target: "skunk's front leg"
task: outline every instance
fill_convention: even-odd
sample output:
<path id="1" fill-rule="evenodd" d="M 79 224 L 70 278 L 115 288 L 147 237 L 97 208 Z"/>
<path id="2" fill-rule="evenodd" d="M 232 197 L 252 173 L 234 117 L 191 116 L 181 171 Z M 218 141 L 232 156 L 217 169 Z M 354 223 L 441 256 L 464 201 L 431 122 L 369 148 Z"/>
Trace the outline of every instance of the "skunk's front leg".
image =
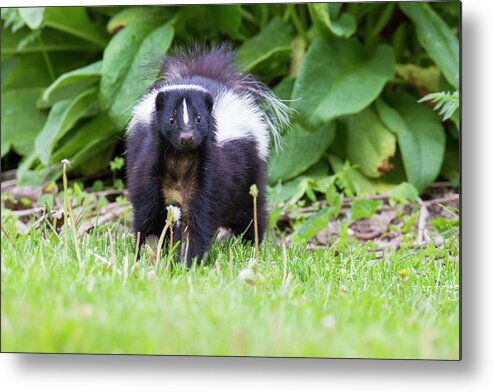
<path id="1" fill-rule="evenodd" d="M 160 236 L 166 221 L 166 211 L 157 185 L 148 184 L 148 186 L 139 190 L 138 193 L 133 202 L 133 211 L 134 215 L 133 222 L 133 227 L 136 240 L 139 232 L 140 232 L 140 237 L 139 250 L 145 244 L 146 238 L 151 235 Z"/>
<path id="2" fill-rule="evenodd" d="M 197 198 L 188 212 L 184 212 L 184 218 L 181 227 L 181 251 L 180 255 L 182 260 L 186 261 L 187 267 L 191 267 L 195 257 L 199 265 L 203 260 L 210 247 L 213 237 L 213 226 L 207 202 L 204 198 Z"/>

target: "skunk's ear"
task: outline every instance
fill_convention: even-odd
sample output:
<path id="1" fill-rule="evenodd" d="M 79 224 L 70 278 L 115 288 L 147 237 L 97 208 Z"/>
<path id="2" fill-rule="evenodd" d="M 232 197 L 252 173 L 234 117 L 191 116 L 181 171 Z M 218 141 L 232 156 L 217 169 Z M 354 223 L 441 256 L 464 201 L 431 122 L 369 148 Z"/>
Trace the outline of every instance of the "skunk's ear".
<path id="1" fill-rule="evenodd" d="M 213 104 L 213 100 L 212 96 L 208 93 L 206 93 L 205 96 L 205 105 L 207 109 L 209 112 L 210 113 L 212 112 Z"/>
<path id="2" fill-rule="evenodd" d="M 155 103 L 156 111 L 160 111 L 164 108 L 165 100 L 165 92 L 162 92 L 162 91 L 158 93 L 155 99 Z"/>

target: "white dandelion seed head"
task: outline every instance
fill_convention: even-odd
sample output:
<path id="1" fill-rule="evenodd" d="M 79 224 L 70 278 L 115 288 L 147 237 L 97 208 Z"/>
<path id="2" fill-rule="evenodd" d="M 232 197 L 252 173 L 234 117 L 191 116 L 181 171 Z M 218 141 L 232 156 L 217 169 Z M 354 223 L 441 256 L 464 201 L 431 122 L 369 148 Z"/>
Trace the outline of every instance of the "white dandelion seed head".
<path id="1" fill-rule="evenodd" d="M 242 269 L 239 273 L 239 278 L 240 280 L 245 282 L 252 283 L 255 281 L 255 276 L 251 268 L 252 267 L 246 267 L 248 268 Z"/>
<path id="2" fill-rule="evenodd" d="M 179 207 L 171 205 L 170 205 L 166 208 L 168 212 L 167 217 L 167 219 L 171 219 L 174 223 L 179 223 L 181 216 L 181 210 Z"/>

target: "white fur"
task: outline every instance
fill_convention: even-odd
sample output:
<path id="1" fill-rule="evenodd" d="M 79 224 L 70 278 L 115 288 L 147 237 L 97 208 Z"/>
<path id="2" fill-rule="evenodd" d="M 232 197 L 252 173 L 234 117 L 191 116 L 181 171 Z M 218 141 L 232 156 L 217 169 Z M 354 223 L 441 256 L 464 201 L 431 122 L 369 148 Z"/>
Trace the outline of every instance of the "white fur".
<path id="1" fill-rule="evenodd" d="M 186 99 L 184 97 L 183 102 L 183 118 L 184 124 L 188 124 L 189 120 L 187 105 L 186 103 Z"/>
<path id="2" fill-rule="evenodd" d="M 265 119 L 265 115 L 259 108 L 252 97 L 248 96 L 241 96 L 230 90 L 223 90 L 215 102 L 213 109 L 213 114 L 216 120 L 217 128 L 216 137 L 218 144 L 233 140 L 244 139 L 254 139 L 257 143 L 258 154 L 261 159 L 266 160 L 268 156 L 269 146 L 269 132 L 268 125 Z"/>
<path id="3" fill-rule="evenodd" d="M 209 92 L 201 86 L 197 85 L 185 84 L 180 85 L 170 85 L 164 86 L 156 90 L 152 90 L 148 93 L 142 97 L 138 104 L 134 107 L 133 111 L 132 118 L 127 128 L 127 133 L 131 133 L 137 123 L 150 123 L 152 118 L 152 114 L 155 109 L 155 101 L 156 95 L 160 92 L 165 92 L 175 90 L 191 90 L 205 92 Z"/>
<path id="4" fill-rule="evenodd" d="M 256 140 L 259 157 L 264 160 L 267 160 L 269 149 L 269 128 L 271 125 L 265 113 L 259 108 L 254 99 L 249 95 L 241 96 L 230 90 L 224 89 L 216 99 L 213 108 L 213 114 L 217 123 L 216 137 L 218 144 L 240 139 Z M 155 99 L 157 94 L 162 91 L 179 90 L 193 90 L 197 91 L 208 92 L 206 89 L 198 85 L 173 85 L 171 86 L 164 86 L 157 90 L 153 90 L 144 96 L 136 106 L 133 111 L 133 116 L 127 129 L 128 134 L 132 132 L 136 124 L 141 122 L 146 123 L 150 123 L 155 109 Z M 186 103 L 184 100 L 184 122 L 188 123 L 188 113 L 186 107 Z"/>

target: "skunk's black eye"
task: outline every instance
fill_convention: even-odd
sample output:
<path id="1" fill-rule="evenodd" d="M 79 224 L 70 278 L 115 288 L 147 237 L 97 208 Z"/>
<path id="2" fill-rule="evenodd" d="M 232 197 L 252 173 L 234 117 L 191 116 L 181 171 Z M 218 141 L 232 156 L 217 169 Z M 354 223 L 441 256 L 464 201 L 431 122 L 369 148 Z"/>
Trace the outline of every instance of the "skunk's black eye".
<path id="1" fill-rule="evenodd" d="M 201 116 L 199 115 L 196 116 L 196 120 L 199 124 L 201 120 Z"/>
<path id="2" fill-rule="evenodd" d="M 173 125 L 175 122 L 175 120 L 173 116 L 170 116 L 169 120 L 169 124 Z"/>

